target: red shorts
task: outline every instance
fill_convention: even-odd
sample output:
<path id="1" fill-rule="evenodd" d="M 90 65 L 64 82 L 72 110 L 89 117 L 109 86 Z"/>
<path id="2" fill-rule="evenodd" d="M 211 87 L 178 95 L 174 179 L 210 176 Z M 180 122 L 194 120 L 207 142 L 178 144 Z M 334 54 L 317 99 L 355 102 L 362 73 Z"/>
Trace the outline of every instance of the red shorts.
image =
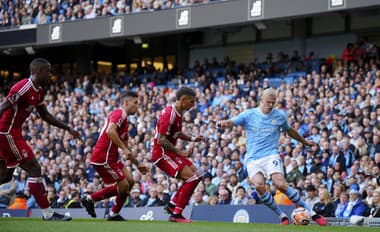
<path id="1" fill-rule="evenodd" d="M 165 151 L 162 155 L 162 150 L 153 150 L 153 154 L 152 155 L 154 164 L 158 167 L 168 175 L 172 177 L 176 177 L 183 168 L 185 166 L 192 166 L 193 164 L 190 160 L 182 156 L 181 156 L 169 151 Z"/>
<path id="2" fill-rule="evenodd" d="M 124 166 L 123 162 L 119 161 L 115 162 L 110 162 L 103 165 L 98 165 L 92 164 L 96 172 L 98 173 L 105 184 L 108 185 L 114 184 L 126 178 L 122 170 Z"/>
<path id="3" fill-rule="evenodd" d="M 16 136 L 9 134 L 0 134 L 0 159 L 5 161 L 7 168 L 14 168 L 18 166 L 19 164 L 30 160 L 34 158 L 34 154 L 31 148 L 30 147 L 22 137 L 23 136 Z"/>

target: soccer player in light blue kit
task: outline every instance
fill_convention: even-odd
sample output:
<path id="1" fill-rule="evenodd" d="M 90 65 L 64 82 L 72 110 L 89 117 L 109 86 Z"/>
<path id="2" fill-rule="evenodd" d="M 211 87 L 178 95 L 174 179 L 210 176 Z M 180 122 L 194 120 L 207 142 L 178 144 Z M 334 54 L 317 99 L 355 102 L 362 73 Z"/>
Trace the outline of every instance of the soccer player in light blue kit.
<path id="1" fill-rule="evenodd" d="M 235 125 L 242 125 L 246 131 L 247 148 L 247 152 L 245 160 L 245 164 L 247 168 L 249 177 L 255 186 L 262 203 L 266 205 L 275 212 L 282 220 L 282 224 L 289 224 L 289 221 L 285 214 L 279 209 L 272 196 L 265 188 L 265 179 L 270 178 L 277 189 L 287 195 L 295 204 L 307 209 L 315 222 L 322 226 L 327 224 L 326 219 L 322 216 L 317 214 L 308 207 L 302 199 L 298 192 L 291 187 L 287 185 L 286 181 L 283 175 L 283 169 L 281 159 L 279 155 L 278 146 L 281 131 L 286 131 L 289 136 L 297 140 L 307 146 L 312 146 L 315 142 L 305 140 L 294 128 L 290 127 L 284 112 L 273 108 L 276 105 L 277 93 L 275 89 L 270 88 L 263 91 L 260 101 L 259 107 L 247 110 L 241 113 L 237 116 L 231 119 L 218 121 L 217 125 L 221 127 L 231 127 Z"/>

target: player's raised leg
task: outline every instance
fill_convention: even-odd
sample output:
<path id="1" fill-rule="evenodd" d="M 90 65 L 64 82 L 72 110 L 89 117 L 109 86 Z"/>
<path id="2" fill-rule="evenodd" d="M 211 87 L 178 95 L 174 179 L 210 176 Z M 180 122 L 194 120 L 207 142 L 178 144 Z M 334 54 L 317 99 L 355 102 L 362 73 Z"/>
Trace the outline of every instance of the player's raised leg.
<path id="1" fill-rule="evenodd" d="M 322 216 L 317 214 L 312 210 L 308 207 L 308 206 L 303 200 L 298 192 L 291 187 L 286 184 L 286 181 L 282 174 L 278 173 L 274 173 L 273 175 L 272 173 L 272 180 L 277 189 L 287 195 L 289 199 L 295 203 L 295 204 L 304 208 L 309 212 L 312 218 L 315 222 L 321 226 L 323 226 L 327 225 L 327 220 Z"/>
<path id="2" fill-rule="evenodd" d="M 257 172 L 253 177 L 253 182 L 255 185 L 256 190 L 261 203 L 265 204 L 268 207 L 281 219 L 281 224 L 285 225 L 289 225 L 289 220 L 287 216 L 278 206 L 274 200 L 272 194 L 267 191 L 265 187 L 265 179 L 262 173 L 261 172 Z"/>

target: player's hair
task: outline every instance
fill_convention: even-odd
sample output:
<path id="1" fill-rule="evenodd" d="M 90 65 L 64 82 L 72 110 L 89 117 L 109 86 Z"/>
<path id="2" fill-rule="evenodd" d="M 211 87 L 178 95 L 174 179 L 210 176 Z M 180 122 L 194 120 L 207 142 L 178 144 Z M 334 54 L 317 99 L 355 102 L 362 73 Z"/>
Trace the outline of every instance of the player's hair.
<path id="1" fill-rule="evenodd" d="M 188 87 L 182 87 L 177 91 L 176 96 L 176 100 L 181 100 L 179 99 L 183 96 L 191 96 L 195 97 L 196 95 L 195 91 L 192 89 Z"/>
<path id="2" fill-rule="evenodd" d="M 138 98 L 138 96 L 136 92 L 131 91 L 127 91 L 123 93 L 122 93 L 119 99 L 119 105 L 122 101 L 123 103 L 123 100 L 129 97 L 136 98 Z"/>
<path id="3" fill-rule="evenodd" d="M 265 96 L 271 96 L 275 98 L 276 100 L 274 105 L 278 104 L 277 103 L 277 93 L 276 89 L 272 88 L 268 88 L 264 90 L 260 93 L 259 97 L 260 103 L 260 105 Z"/>
<path id="4" fill-rule="evenodd" d="M 46 66 L 50 66 L 50 62 L 47 60 L 43 58 L 36 58 L 32 60 L 30 64 L 30 69 L 32 72 L 38 67 Z"/>
<path id="5" fill-rule="evenodd" d="M 269 88 L 265 89 L 262 93 L 261 99 L 262 98 L 265 96 L 271 96 L 277 98 L 277 91 L 273 88 Z"/>

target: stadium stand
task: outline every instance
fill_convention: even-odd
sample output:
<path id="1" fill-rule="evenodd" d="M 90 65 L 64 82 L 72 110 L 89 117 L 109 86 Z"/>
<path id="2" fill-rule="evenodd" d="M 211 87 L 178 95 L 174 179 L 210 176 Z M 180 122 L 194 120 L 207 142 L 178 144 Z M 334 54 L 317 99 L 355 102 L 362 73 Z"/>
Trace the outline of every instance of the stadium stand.
<path id="1" fill-rule="evenodd" d="M 194 150 L 193 163 L 207 174 L 195 192 L 201 192 L 203 202 L 218 202 L 220 190 L 226 190 L 233 201 L 237 199 L 236 188 L 244 186 L 246 200 L 244 204 L 256 204 L 253 196 L 254 188 L 248 179 L 244 166 L 245 148 L 244 131 L 240 128 L 220 130 L 214 125 L 217 120 L 236 115 L 245 109 L 257 106 L 260 93 L 267 87 L 277 88 L 279 95 L 277 106 L 288 114 L 289 122 L 298 132 L 318 145 L 308 149 L 283 135 L 279 147 L 284 165 L 284 172 L 289 176 L 294 161 L 301 178 L 289 183 L 297 188 L 305 199 L 311 198 L 305 189 L 312 184 L 317 190 L 326 188 L 331 195 L 335 213 L 339 208 L 339 203 L 350 205 L 349 199 L 340 201 L 351 189 L 356 189 L 368 208 L 372 205 L 380 204 L 373 201 L 373 191 L 380 188 L 380 70 L 379 51 L 377 46 L 364 40 L 356 50 L 359 55 L 350 62 L 335 57 L 317 57 L 312 54 L 306 58 L 281 52 L 279 60 L 268 56 L 265 61 L 257 61 L 244 65 L 229 59 L 217 61 L 212 64 L 196 62 L 190 69 L 164 72 L 153 68 L 141 67 L 134 72 L 105 74 L 98 72 L 71 74 L 66 69 L 55 75 L 54 84 L 48 89 L 46 98 L 50 100 L 48 107 L 57 117 L 81 130 L 84 144 L 77 143 L 61 131 L 47 124 L 34 113 L 22 131 L 41 164 L 51 206 L 65 208 L 77 192 L 82 196 L 100 189 L 103 184 L 89 163 L 90 154 L 108 113 L 117 106 L 116 102 L 122 92 L 131 89 L 138 92 L 140 109 L 135 117 L 131 117 L 130 144 L 140 161 L 150 168 L 152 176 L 142 175 L 126 160 L 126 165 L 133 175 L 136 182 L 134 189 L 140 193 L 141 202 L 149 197 L 149 187 L 161 185 L 159 194 L 173 196 L 179 184 L 176 179 L 166 177 L 150 163 L 151 147 L 155 130 L 156 116 L 164 106 L 172 103 L 177 89 L 182 86 L 188 86 L 196 90 L 198 102 L 183 118 L 189 125 L 186 129 L 189 134 L 201 134 L 208 138 L 207 143 L 198 144 L 181 142 L 177 145 Z M 125 13 L 135 13 L 182 6 L 190 3 L 186 1 L 151 1 L 149 5 L 142 1 L 53 1 L 33 1 L 2 1 L 0 8 L 1 27 L 32 23 L 50 23 L 76 20 Z M 36 208 L 36 204 L 27 189 L 21 188 L 25 182 L 18 168 L 13 179 L 21 189 L 29 208 Z M 1 78 L 1 101 L 5 99 L 9 87 L 20 77 Z M 348 225 L 350 220 L 346 218 L 328 218 L 331 224 Z M 363 224 L 370 226 L 379 226 L 379 219 L 365 218 Z M 114 199 L 99 203 L 95 207 L 102 208 L 112 206 Z M 338 162 L 331 157 L 338 152 L 344 162 Z M 3 208 L 11 204 L 12 200 L 1 202 Z M 202 3 L 207 1 L 196 1 L 192 4 Z M 361 217 L 371 213 L 367 210 Z"/>
<path id="2" fill-rule="evenodd" d="M 111 16 L 124 14 L 145 12 L 162 10 L 196 4 L 201 4 L 208 3 L 210 0 L 155 0 L 151 1 L 133 0 L 104 0 L 86 1 L 78 0 L 60 1 L 54 0 L 50 1 L 46 0 L 40 1 L 20 1 L 2 0 L 0 3 L 0 27 L 7 28 L 21 25 L 32 24 L 39 24 L 60 23 L 68 21 L 72 21 L 90 19 L 98 17 Z"/>
<path id="3" fill-rule="evenodd" d="M 227 114 L 234 115 L 246 108 L 257 104 L 259 94 L 267 84 L 278 89 L 280 96 L 277 106 L 288 113 L 290 122 L 305 137 L 314 139 L 319 144 L 310 151 L 284 136 L 280 148 L 286 171 L 289 167 L 287 160 L 296 160 L 298 165 L 306 174 L 301 181 L 292 184 L 304 192 L 308 182 L 319 188 L 326 188 L 333 195 L 335 185 L 343 185 L 345 190 L 355 185 L 359 187 L 362 198 L 366 199 L 368 195 L 367 190 L 368 183 L 379 187 L 379 160 L 380 152 L 378 123 L 380 84 L 380 71 L 374 66 L 366 68 L 345 64 L 342 73 L 337 73 L 334 78 L 327 79 L 327 75 L 317 70 L 285 74 L 285 77 L 273 77 L 253 79 L 246 79 L 238 86 L 238 75 L 233 75 L 231 80 L 224 77 L 215 78 L 211 83 L 186 84 L 196 89 L 199 101 L 194 109 L 187 114 L 184 119 L 191 125 L 188 129 L 188 133 L 200 133 L 209 138 L 209 142 L 196 145 L 183 142 L 180 146 L 193 147 L 194 153 L 193 162 L 208 173 L 214 181 L 220 171 L 222 181 L 214 182 L 217 189 L 226 188 L 234 198 L 233 191 L 238 184 L 244 186 L 249 194 L 252 190 L 243 173 L 239 174 L 238 182 L 233 184 L 229 183 L 231 177 L 243 172 L 237 165 L 244 159 L 244 143 L 243 134 L 240 128 L 225 131 L 221 133 L 216 130 L 215 121 Z M 23 131 L 42 164 L 46 184 L 53 187 L 57 193 L 64 192 L 68 202 L 72 191 L 82 193 L 93 191 L 101 186 L 98 178 L 88 163 L 88 158 L 106 115 L 115 105 L 115 101 L 128 83 L 111 83 L 109 78 L 100 78 L 96 74 L 83 82 L 83 76 L 71 81 L 61 76 L 48 92 L 47 99 L 54 99 L 48 109 L 65 121 L 81 129 L 85 144 L 80 146 L 60 131 L 42 122 L 37 116 L 33 116 Z M 169 82 L 167 84 L 147 86 L 142 84 L 134 88 L 140 95 L 141 109 L 132 121 L 134 125 L 130 133 L 133 150 L 138 154 L 138 158 L 152 168 L 153 178 L 141 176 L 136 172 L 133 166 L 129 166 L 138 181 L 135 187 L 142 190 L 142 198 L 147 197 L 147 187 L 158 184 L 164 185 L 163 190 L 170 195 L 176 190 L 169 187 L 178 184 L 177 180 L 161 178 L 162 174 L 149 163 L 150 151 L 154 130 L 155 114 L 167 104 L 171 103 L 176 89 L 182 85 Z M 338 146 L 340 153 L 346 157 L 353 156 L 345 161 L 343 170 L 337 167 L 330 157 L 333 151 L 334 146 Z M 316 157 L 322 156 L 321 172 L 312 172 Z M 328 67 L 330 75 L 335 72 L 334 67 Z M 60 86 L 61 91 L 53 95 L 53 91 Z M 202 194 L 205 199 L 214 194 Z M 364 172 L 363 178 L 359 177 L 358 172 Z M 223 68 L 218 68 L 218 72 L 224 73 Z M 299 88 L 292 84 L 296 81 Z M 351 146 L 343 147 L 346 142 Z M 255 84 L 248 86 L 251 81 Z M 33 200 L 29 198 L 30 205 Z M 312 129 L 317 128 L 316 133 Z"/>

